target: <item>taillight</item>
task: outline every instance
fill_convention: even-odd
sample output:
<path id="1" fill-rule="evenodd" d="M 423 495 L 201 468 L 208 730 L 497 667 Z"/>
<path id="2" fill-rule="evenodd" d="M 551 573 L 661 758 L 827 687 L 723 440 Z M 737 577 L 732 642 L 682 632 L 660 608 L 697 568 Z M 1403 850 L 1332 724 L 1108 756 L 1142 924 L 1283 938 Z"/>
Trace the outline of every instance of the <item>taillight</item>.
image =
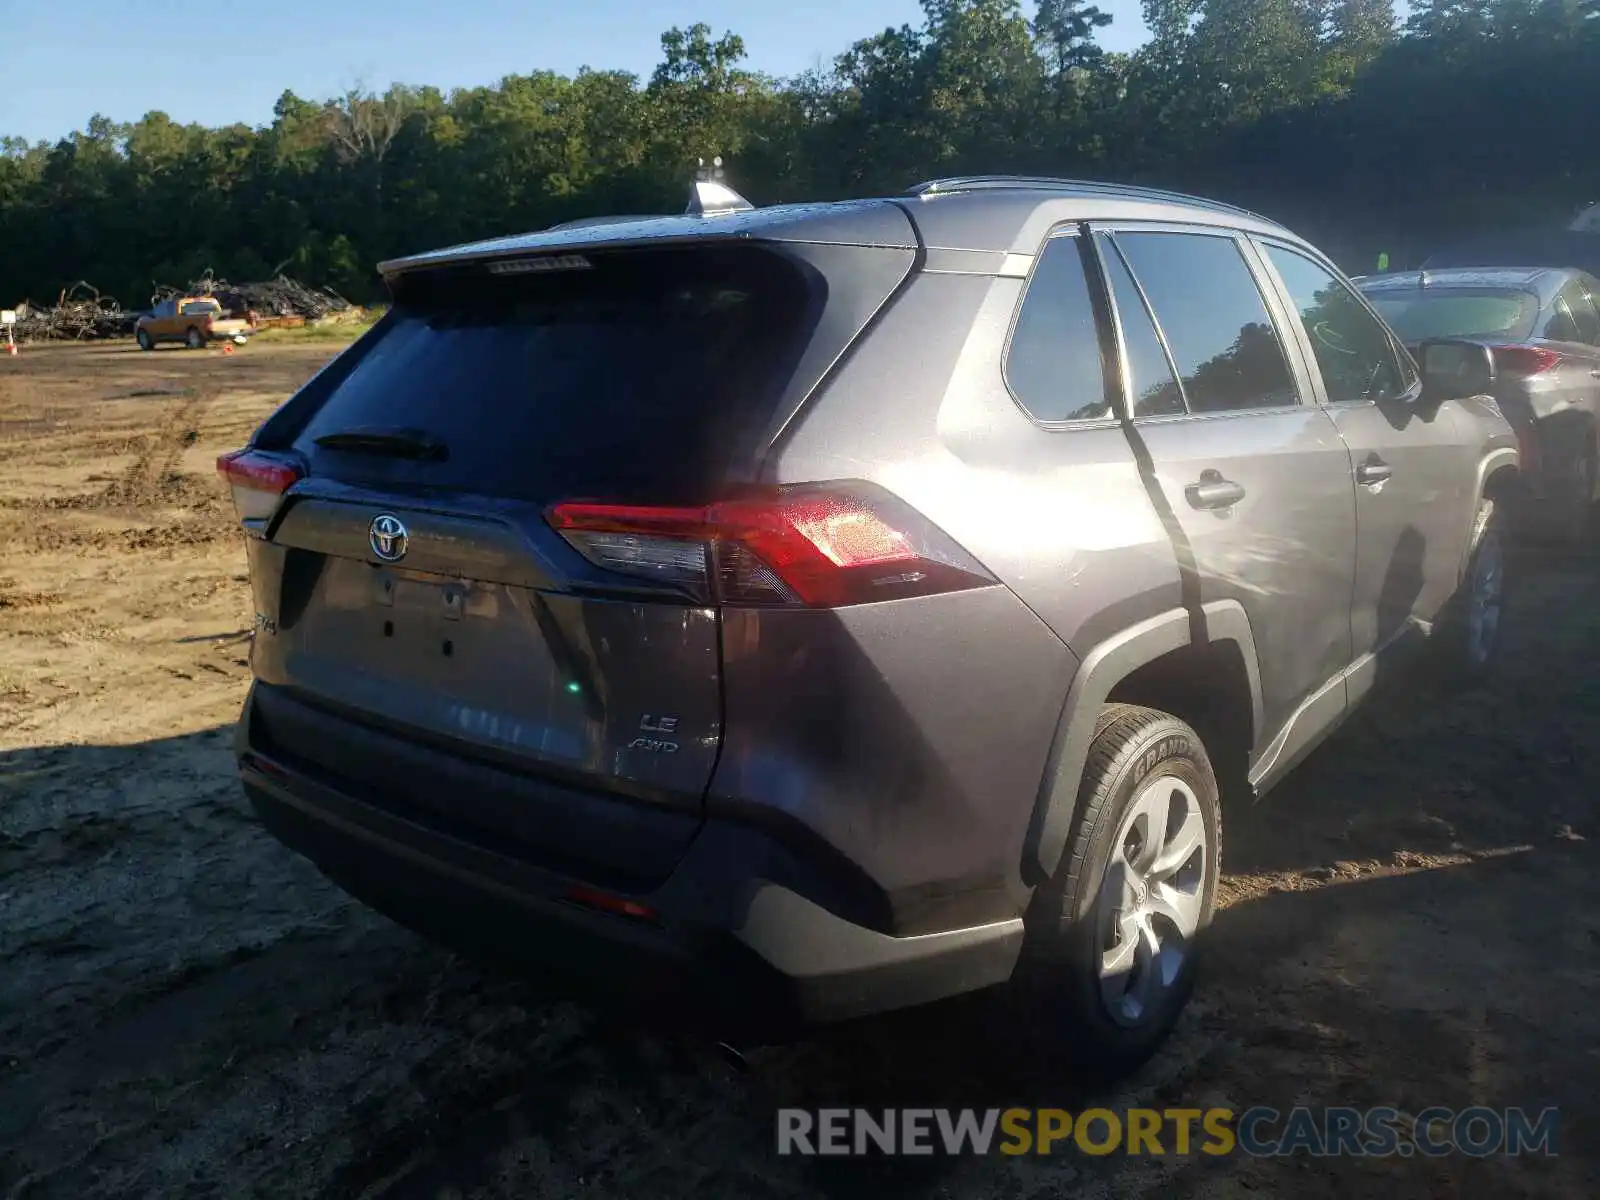
<path id="1" fill-rule="evenodd" d="M 727 604 L 832 607 L 988 586 L 995 579 L 943 532 L 909 506 L 871 484 L 851 483 L 783 488 L 768 496 L 728 500 L 701 508 L 648 507 L 576 502 L 557 504 L 548 513 L 549 522 L 590 562 L 608 571 L 681 587 L 698 597 Z"/>
<path id="2" fill-rule="evenodd" d="M 1516 377 L 1526 377 L 1541 374 L 1555 368 L 1563 359 L 1558 352 L 1546 348 L 1522 345 L 1492 346 L 1495 356 L 1496 367 L 1499 372 Z"/>
<path id="3" fill-rule="evenodd" d="M 247 448 L 219 456 L 216 465 L 217 471 L 229 485 L 237 514 L 242 522 L 265 521 L 275 511 L 283 493 L 303 476 L 303 472 L 296 462 L 268 453 Z"/>
<path id="4" fill-rule="evenodd" d="M 566 899 L 571 902 L 604 912 L 646 921 L 654 922 L 658 919 L 656 910 L 639 902 L 583 885 L 573 885 L 567 890 Z"/>

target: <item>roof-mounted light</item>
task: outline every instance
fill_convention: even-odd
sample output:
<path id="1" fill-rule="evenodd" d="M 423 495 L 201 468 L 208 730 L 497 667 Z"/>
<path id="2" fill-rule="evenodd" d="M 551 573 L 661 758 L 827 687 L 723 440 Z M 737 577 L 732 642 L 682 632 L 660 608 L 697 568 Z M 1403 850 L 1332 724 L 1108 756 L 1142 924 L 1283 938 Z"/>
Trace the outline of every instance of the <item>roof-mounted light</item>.
<path id="1" fill-rule="evenodd" d="M 559 255 L 492 261 L 486 265 L 489 272 L 498 275 L 516 275 L 592 269 L 592 264 L 589 259 L 581 255 Z"/>

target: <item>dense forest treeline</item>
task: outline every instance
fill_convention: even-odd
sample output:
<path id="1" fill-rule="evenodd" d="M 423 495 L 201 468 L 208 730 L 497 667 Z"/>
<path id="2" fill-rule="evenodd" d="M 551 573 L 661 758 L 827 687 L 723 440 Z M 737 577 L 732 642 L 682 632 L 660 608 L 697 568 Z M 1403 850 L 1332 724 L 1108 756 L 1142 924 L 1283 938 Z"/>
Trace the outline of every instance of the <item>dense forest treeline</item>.
<path id="1" fill-rule="evenodd" d="M 973 171 L 1051 174 L 1145 182 L 1200 192 L 1262 210 L 1320 242 L 1355 271 L 1385 250 L 1396 265 L 1416 261 L 1448 237 L 1499 225 L 1559 224 L 1600 194 L 1600 0 L 1423 0 L 1400 26 L 1391 0 L 1142 0 L 1150 40 L 1133 54 L 1103 53 L 1094 36 L 1111 18 L 1080 0 L 925 0 L 922 26 L 890 29 L 847 48 L 827 70 L 780 81 L 746 69 L 741 38 L 699 25 L 662 35 L 662 61 L 646 81 L 624 72 L 585 69 L 572 78 L 541 70 L 454 92 L 404 85 L 317 102 L 284 92 L 267 127 L 179 125 L 157 111 L 124 126 L 100 117 L 55 144 L 0 140 L 0 299 L 46 298 L 78 278 L 141 306 L 156 283 L 189 281 L 207 268 L 237 280 L 283 270 L 364 300 L 382 290 L 371 267 L 385 256 L 597 214 L 680 211 L 697 157 L 725 156 L 730 182 L 757 203 L 898 192 L 920 178 Z"/>

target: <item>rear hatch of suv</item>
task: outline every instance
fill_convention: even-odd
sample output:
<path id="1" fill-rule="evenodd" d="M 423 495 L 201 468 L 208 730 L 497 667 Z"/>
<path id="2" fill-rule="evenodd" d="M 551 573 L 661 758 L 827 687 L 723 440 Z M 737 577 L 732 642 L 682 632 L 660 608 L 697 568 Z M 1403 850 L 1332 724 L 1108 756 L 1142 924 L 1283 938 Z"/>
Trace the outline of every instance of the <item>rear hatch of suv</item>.
<path id="1" fill-rule="evenodd" d="M 716 572 L 706 543 L 657 539 L 591 519 L 598 513 L 694 514 L 754 486 L 774 430 L 910 270 L 912 249 L 717 240 L 440 264 L 393 277 L 394 307 L 377 328 L 331 364 L 265 424 L 247 449 L 220 462 L 247 530 L 257 617 L 252 746 L 276 761 L 417 823 L 599 883 L 640 890 L 667 876 L 695 834 L 723 733 Z"/>

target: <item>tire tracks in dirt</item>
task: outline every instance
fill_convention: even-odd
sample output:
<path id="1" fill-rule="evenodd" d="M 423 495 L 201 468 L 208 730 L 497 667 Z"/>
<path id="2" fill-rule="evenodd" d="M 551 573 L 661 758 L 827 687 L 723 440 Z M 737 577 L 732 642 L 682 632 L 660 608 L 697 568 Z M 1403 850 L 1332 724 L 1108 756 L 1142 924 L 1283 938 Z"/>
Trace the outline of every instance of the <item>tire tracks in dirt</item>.
<path id="1" fill-rule="evenodd" d="M 169 506 L 195 499 L 194 478 L 177 470 L 184 451 L 199 439 L 199 425 L 220 396 L 218 388 L 213 385 L 188 389 L 180 393 L 156 429 L 141 440 L 132 460 L 115 479 L 97 492 L 33 499 L 4 498 L 0 507 L 38 511 L 135 510 Z"/>
<path id="2" fill-rule="evenodd" d="M 154 507 L 173 499 L 181 499 L 183 476 L 175 470 L 185 450 L 197 440 L 199 423 L 217 398 L 218 389 L 213 385 L 196 388 L 181 398 L 158 428 L 147 438 L 143 447 L 120 477 L 100 494 L 96 507 Z"/>
<path id="3" fill-rule="evenodd" d="M 13 535 L 38 551 L 84 548 L 139 551 L 213 542 L 228 535 L 231 528 L 210 480 L 180 470 L 183 453 L 200 439 L 200 425 L 220 397 L 217 385 L 203 385 L 179 392 L 156 428 L 139 442 L 131 462 L 112 481 L 98 491 L 36 500 L 5 498 L 0 507 L 38 515 L 39 520 L 23 520 Z M 97 513 L 138 520 L 160 510 L 186 509 L 185 517 L 131 530 L 97 528 L 71 522 L 71 513 Z"/>

